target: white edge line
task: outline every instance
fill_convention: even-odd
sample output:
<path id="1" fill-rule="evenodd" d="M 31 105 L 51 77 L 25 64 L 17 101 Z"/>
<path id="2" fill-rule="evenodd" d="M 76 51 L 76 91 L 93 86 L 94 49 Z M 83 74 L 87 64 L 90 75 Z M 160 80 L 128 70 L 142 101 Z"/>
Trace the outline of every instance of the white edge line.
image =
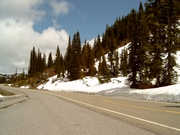
<path id="1" fill-rule="evenodd" d="M 86 103 L 82 102 L 72 99 L 62 96 L 54 94 L 50 94 L 52 95 L 60 97 L 74 102 L 82 104 L 88 106 L 102 110 L 116 114 L 125 116 L 131 118 L 141 121 L 152 124 L 167 128 L 178 131 L 180 132 L 180 129 L 172 127 L 158 123 L 150 121 L 136 117 L 122 113 L 111 110 L 96 106 Z"/>

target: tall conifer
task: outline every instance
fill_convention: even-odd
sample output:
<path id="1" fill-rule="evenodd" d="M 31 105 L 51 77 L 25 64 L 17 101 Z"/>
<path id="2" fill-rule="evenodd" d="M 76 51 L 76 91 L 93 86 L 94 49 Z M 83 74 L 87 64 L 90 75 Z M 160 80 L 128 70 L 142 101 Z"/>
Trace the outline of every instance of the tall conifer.
<path id="1" fill-rule="evenodd" d="M 51 52 L 50 51 L 48 58 L 48 63 L 47 67 L 49 68 L 53 66 L 53 61 Z"/>
<path id="2" fill-rule="evenodd" d="M 54 66 L 56 73 L 57 71 L 58 77 L 60 77 L 61 67 L 60 65 L 61 61 L 61 56 L 59 46 L 57 46 L 56 55 L 54 62 Z"/>
<path id="3" fill-rule="evenodd" d="M 132 8 L 130 15 L 129 25 L 128 36 L 131 41 L 131 44 L 129 46 L 129 66 L 128 64 L 129 70 L 129 75 L 128 79 L 130 83 L 132 88 L 135 88 L 137 86 L 138 82 L 137 77 L 137 73 L 139 69 L 138 56 L 139 47 L 138 38 L 138 23 L 137 12 L 133 9 Z"/>

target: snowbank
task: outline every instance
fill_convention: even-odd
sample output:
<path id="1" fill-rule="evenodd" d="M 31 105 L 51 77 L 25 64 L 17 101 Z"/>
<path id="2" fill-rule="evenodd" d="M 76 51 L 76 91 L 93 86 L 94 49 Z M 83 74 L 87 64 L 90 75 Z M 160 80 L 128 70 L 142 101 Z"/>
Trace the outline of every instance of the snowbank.
<path id="1" fill-rule="evenodd" d="M 95 93 L 103 90 L 110 89 L 120 87 L 124 87 L 125 82 L 126 78 L 127 77 L 112 78 L 110 83 L 100 84 L 99 83 L 98 79 L 95 77 L 86 77 L 82 79 L 73 81 L 69 81 L 59 80 L 58 81 L 57 76 L 50 77 L 48 82 L 37 87 L 37 89 L 51 90 L 56 91 L 74 91 L 78 92 Z"/>
<path id="2" fill-rule="evenodd" d="M 70 92 L 72 91 L 77 92 L 96 93 L 103 91 L 107 91 L 103 94 L 106 95 L 112 95 L 111 93 L 121 93 L 117 95 L 113 95 L 114 96 L 119 96 L 123 95 L 128 94 L 128 97 L 139 99 L 148 100 L 158 101 L 165 102 L 175 102 L 180 103 L 180 84 L 172 85 L 170 86 L 157 88 L 140 90 L 131 89 L 126 85 L 125 84 L 127 78 L 125 77 L 113 78 L 112 77 L 111 82 L 103 84 L 99 84 L 99 82 L 97 78 L 93 77 L 86 77 L 82 79 L 74 81 L 70 81 L 61 79 L 57 79 L 57 76 L 50 77 L 48 82 L 37 87 L 37 89 L 41 89 L 55 91 L 65 91 Z"/>
<path id="3" fill-rule="evenodd" d="M 175 102 L 180 103 L 180 84 L 175 84 L 177 85 L 173 85 L 165 87 L 156 88 L 152 89 L 138 90 L 133 90 L 129 93 L 133 99 L 134 98 L 148 100 L 158 101 L 165 102 Z"/>

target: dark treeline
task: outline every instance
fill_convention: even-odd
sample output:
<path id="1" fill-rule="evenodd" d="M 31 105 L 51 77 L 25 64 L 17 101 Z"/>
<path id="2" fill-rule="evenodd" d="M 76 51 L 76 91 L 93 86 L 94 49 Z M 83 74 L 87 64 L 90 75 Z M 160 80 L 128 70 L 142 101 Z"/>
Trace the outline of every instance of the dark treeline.
<path id="1" fill-rule="evenodd" d="M 145 84 L 151 84 L 152 79 L 156 81 L 156 87 L 170 85 L 176 83 L 177 75 L 173 68 L 177 65 L 175 58 L 176 51 L 179 49 L 179 36 L 180 32 L 178 26 L 179 26 L 180 10 L 180 0 L 149 0 L 144 4 L 140 3 L 138 11 L 132 9 L 128 15 L 117 18 L 112 26 L 106 26 L 105 32 L 101 36 L 99 35 L 95 38 L 93 47 L 85 41 L 83 46 L 81 45 L 80 32 L 75 33 L 71 41 L 70 37 L 65 55 L 63 57 L 58 46 L 56 52 L 55 58 L 53 61 L 51 51 L 49 54 L 47 64 L 46 62 L 46 54 L 42 55 L 39 49 L 37 54 L 34 47 L 32 51 L 31 50 L 29 69 L 28 73 L 29 77 L 33 77 L 38 73 L 43 72 L 47 68 L 54 68 L 59 77 L 63 77 L 67 76 L 70 80 L 74 80 L 82 78 L 85 76 L 97 76 L 101 79 L 108 79 L 112 77 L 116 77 L 120 75 L 128 77 L 131 87 L 138 88 Z M 116 49 L 128 43 L 130 43 L 128 47 L 123 50 L 120 55 Z M 98 69 L 95 68 L 95 62 L 98 62 Z"/>

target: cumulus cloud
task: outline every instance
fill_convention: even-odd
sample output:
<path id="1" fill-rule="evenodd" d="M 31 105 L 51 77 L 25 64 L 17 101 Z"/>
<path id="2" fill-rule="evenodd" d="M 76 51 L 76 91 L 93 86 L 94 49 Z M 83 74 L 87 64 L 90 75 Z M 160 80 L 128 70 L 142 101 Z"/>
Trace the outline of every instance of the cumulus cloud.
<path id="1" fill-rule="evenodd" d="M 18 21 L 40 21 L 46 13 L 44 13 L 46 12 L 37 8 L 43 3 L 43 0 L 11 0 L 1 0 L 0 3 L 0 19 L 2 20 L 10 18 L 12 18 Z"/>
<path id="2" fill-rule="evenodd" d="M 41 33 L 39 33 L 33 30 L 33 25 L 31 22 L 24 24 L 20 22 L 18 22 L 12 19 L 8 20 L 2 21 L 0 23 L 1 30 L 0 31 L 4 31 L 0 34 L 0 63 L 0 72 L 4 70 L 4 72 L 11 72 L 11 70 L 15 69 L 15 67 L 22 69 L 23 68 L 27 69 L 29 63 L 30 51 L 31 51 L 33 46 L 40 49 L 42 53 L 45 52 L 47 56 L 48 55 L 50 51 L 55 55 L 55 53 L 57 45 L 59 45 L 62 53 L 64 54 L 68 43 L 68 33 L 64 30 L 63 29 L 58 31 L 54 27 L 50 27 L 46 29 Z M 4 69 L 5 66 L 8 69 Z"/>
<path id="3" fill-rule="evenodd" d="M 15 71 L 16 66 L 18 70 L 22 71 L 23 67 L 27 72 L 27 69 L 29 64 L 30 52 L 34 46 L 35 47 L 37 51 L 38 47 L 42 53 L 46 52 L 46 56 L 47 58 L 50 51 L 55 55 L 57 45 L 59 45 L 62 54 L 64 54 L 65 53 L 68 42 L 68 38 L 69 36 L 67 32 L 63 29 L 59 30 L 55 29 L 60 26 L 59 25 L 55 26 L 56 22 L 54 22 L 54 26 L 50 26 L 42 31 L 41 33 L 34 30 L 33 27 L 37 20 L 38 21 L 42 21 L 42 19 L 45 15 L 47 13 L 38 7 L 46 1 L 42 0 L 35 0 L 37 1 L 31 0 L 1 0 L 0 3 L 0 73 L 14 73 Z"/>

